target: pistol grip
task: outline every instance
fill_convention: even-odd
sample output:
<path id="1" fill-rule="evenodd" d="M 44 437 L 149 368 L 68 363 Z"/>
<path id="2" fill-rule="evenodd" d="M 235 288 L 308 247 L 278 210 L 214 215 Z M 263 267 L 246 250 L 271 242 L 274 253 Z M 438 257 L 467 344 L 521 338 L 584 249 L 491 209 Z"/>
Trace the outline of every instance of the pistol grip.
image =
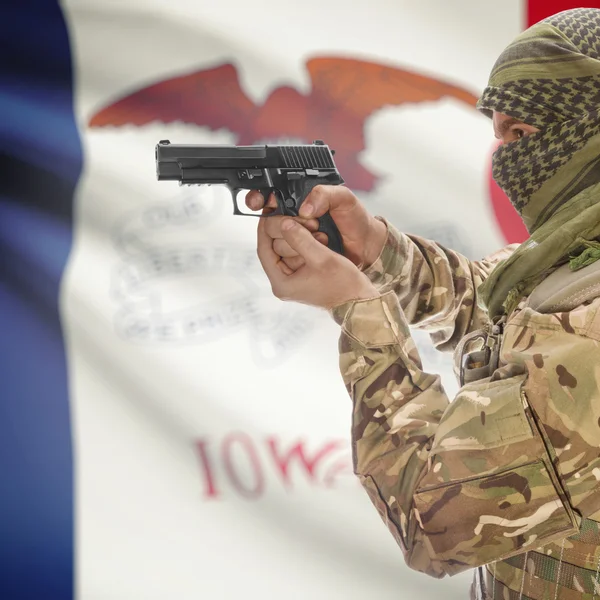
<path id="1" fill-rule="evenodd" d="M 344 254 L 343 244 L 341 235 L 330 213 L 327 213 L 318 219 L 319 227 L 318 231 L 326 233 L 328 236 L 328 248 L 342 255 Z"/>

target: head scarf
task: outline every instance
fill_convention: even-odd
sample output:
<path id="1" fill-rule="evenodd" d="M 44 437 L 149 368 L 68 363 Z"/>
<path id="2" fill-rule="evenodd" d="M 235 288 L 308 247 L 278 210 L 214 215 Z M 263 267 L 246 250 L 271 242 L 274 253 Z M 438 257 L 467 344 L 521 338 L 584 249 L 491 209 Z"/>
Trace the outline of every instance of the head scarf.
<path id="1" fill-rule="evenodd" d="M 494 110 L 536 127 L 541 131 L 500 147 L 493 155 L 493 177 L 507 195 L 525 223 L 530 236 L 509 258 L 498 265 L 479 289 L 479 297 L 493 318 L 512 310 L 520 298 L 529 294 L 538 283 L 557 267 L 571 260 L 574 269 L 600 258 L 600 243 L 595 241 L 600 235 L 600 9 L 576 9 L 562 12 L 535 25 L 517 37 L 500 56 L 493 68 L 488 85 L 478 103 L 479 110 L 490 117 Z"/>

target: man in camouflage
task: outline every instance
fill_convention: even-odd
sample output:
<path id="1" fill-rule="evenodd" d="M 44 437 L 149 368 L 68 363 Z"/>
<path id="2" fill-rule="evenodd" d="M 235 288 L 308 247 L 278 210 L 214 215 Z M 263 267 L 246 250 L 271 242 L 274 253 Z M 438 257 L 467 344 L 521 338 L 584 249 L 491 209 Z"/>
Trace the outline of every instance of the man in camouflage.
<path id="1" fill-rule="evenodd" d="M 340 369 L 353 403 L 352 436 L 355 472 L 412 567 L 437 578 L 477 567 L 472 597 L 512 599 L 600 599 L 600 297 L 571 302 L 570 310 L 535 309 L 531 299 L 550 275 L 568 263 L 572 269 L 589 268 L 600 256 L 600 9 L 578 9 L 558 14 L 521 34 L 498 59 L 478 107 L 492 118 L 495 132 L 504 143 L 494 156 L 494 176 L 523 218 L 531 237 L 523 244 L 510 246 L 488 259 L 474 262 L 433 242 L 399 232 L 383 219 L 371 217 L 350 191 L 342 187 L 319 187 L 307 198 L 298 220 L 276 217 L 259 220 L 258 254 L 277 297 L 327 308 L 341 328 Z M 437 375 L 424 372 L 409 330 L 411 326 L 428 330 L 438 350 L 456 350 L 461 389 L 450 403 Z M 329 210 L 344 238 L 345 258 L 326 249 L 314 219 Z M 246 200 L 254 209 L 264 201 L 253 191 Z"/>

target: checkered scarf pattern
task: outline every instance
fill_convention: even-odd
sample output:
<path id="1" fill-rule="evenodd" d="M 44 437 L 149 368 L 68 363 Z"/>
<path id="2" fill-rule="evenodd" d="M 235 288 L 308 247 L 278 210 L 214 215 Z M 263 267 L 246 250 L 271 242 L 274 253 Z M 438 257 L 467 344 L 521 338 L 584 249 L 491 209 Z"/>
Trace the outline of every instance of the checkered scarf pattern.
<path id="1" fill-rule="evenodd" d="M 600 181 L 600 169 L 591 154 L 588 166 L 575 172 L 569 166 L 575 153 L 583 152 L 589 143 L 600 131 L 600 9 L 576 9 L 560 13 L 536 25 L 517 38 L 502 54 L 494 66 L 489 84 L 479 101 L 478 108 L 486 114 L 491 115 L 492 110 L 517 118 L 525 123 L 540 128 L 540 132 L 500 147 L 493 156 L 493 177 L 508 196 L 531 233 L 581 189 L 581 182 L 591 186 L 590 168 L 595 167 L 596 175 L 595 180 Z M 543 190 L 543 202 L 530 202 L 539 190 Z"/>
<path id="2" fill-rule="evenodd" d="M 574 254 L 581 253 L 586 242 L 600 238 L 600 9 L 575 9 L 562 12 L 531 27 L 515 39 L 500 56 L 493 68 L 488 85 L 478 103 L 479 110 L 491 117 L 493 110 L 516 118 L 540 131 L 499 147 L 493 157 L 493 177 L 510 199 L 529 231 L 531 237 L 494 270 L 486 282 L 479 288 L 480 300 L 493 318 L 514 308 L 518 299 L 526 295 L 555 268 L 571 260 Z"/>

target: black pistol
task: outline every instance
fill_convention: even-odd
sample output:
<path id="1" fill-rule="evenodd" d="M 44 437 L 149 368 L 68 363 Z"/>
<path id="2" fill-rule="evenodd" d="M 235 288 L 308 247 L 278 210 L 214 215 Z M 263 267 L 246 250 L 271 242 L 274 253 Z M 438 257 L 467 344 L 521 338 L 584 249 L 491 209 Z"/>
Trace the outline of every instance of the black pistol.
<path id="1" fill-rule="evenodd" d="M 320 140 L 308 145 L 266 145 L 246 146 L 208 145 L 177 145 L 163 139 L 157 144 L 155 153 L 157 177 L 159 181 L 179 181 L 180 185 L 224 184 L 232 193 L 235 215 L 256 216 L 241 211 L 238 202 L 238 193 L 243 190 L 255 189 L 261 191 L 266 202 L 271 192 L 275 195 L 279 208 L 269 215 L 282 215 L 297 216 L 300 207 L 312 189 L 318 185 L 339 185 L 344 183 L 333 160 L 334 152 Z M 319 220 L 319 231 L 328 234 L 328 247 L 343 255 L 343 246 L 341 236 L 330 214 L 326 213 Z"/>

